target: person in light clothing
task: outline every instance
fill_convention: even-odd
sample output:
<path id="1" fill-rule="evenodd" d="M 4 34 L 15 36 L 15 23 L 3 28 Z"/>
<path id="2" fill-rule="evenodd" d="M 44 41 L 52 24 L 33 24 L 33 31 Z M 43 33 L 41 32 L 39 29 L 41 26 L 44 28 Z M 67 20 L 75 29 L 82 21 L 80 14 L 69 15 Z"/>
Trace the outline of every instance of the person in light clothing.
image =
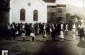
<path id="1" fill-rule="evenodd" d="M 47 37 L 46 30 L 46 25 L 44 23 L 43 32 L 43 40 L 46 41 L 46 35 Z"/>
<path id="2" fill-rule="evenodd" d="M 47 37 L 46 31 L 44 28 L 43 33 L 43 40 L 46 41 L 46 35 Z"/>
<path id="3" fill-rule="evenodd" d="M 64 35 L 63 31 L 60 31 L 60 36 L 62 42 L 64 39 Z"/>
<path id="4" fill-rule="evenodd" d="M 65 29 L 65 34 L 67 34 L 68 30 L 68 24 L 66 24 Z"/>
<path id="5" fill-rule="evenodd" d="M 32 37 L 32 42 L 34 42 L 35 35 L 35 31 L 33 27 L 31 34 L 30 32 L 30 36 Z"/>
<path id="6" fill-rule="evenodd" d="M 40 32 L 40 28 L 38 24 L 37 33 L 38 35 Z"/>
<path id="7" fill-rule="evenodd" d="M 64 28 L 63 23 L 61 23 L 60 28 L 60 36 L 59 36 L 61 39 L 61 41 L 64 41 L 64 34 L 63 30 Z"/>
<path id="8" fill-rule="evenodd" d="M 52 30 L 51 26 L 50 29 L 50 35 L 51 37 Z"/>
<path id="9" fill-rule="evenodd" d="M 23 39 L 23 43 L 25 40 L 26 35 L 24 34 L 26 34 L 25 27 L 26 26 L 22 25 L 21 36 Z"/>
<path id="10" fill-rule="evenodd" d="M 72 29 L 73 35 L 73 41 L 75 41 L 76 36 L 75 31 L 76 33 L 76 27 L 75 22 L 72 27 L 74 28 Z"/>

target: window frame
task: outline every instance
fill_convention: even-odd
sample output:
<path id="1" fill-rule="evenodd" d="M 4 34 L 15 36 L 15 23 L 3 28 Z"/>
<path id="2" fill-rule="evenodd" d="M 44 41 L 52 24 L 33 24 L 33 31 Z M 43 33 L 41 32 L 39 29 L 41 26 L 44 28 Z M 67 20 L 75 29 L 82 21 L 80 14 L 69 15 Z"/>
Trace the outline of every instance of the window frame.
<path id="1" fill-rule="evenodd" d="M 38 10 L 34 10 L 33 13 L 33 21 L 38 21 Z"/>
<path id="2" fill-rule="evenodd" d="M 25 21 L 25 9 L 23 8 L 21 9 L 20 10 L 20 21 Z"/>

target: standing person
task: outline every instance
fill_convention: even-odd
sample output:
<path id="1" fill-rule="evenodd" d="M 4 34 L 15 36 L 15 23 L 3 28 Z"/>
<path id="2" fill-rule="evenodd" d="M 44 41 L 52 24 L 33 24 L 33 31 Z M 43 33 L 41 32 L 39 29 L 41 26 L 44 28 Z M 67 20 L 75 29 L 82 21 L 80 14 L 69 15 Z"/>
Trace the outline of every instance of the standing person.
<path id="1" fill-rule="evenodd" d="M 26 22 L 25 25 L 26 37 L 28 34 L 28 24 Z"/>
<path id="2" fill-rule="evenodd" d="M 37 30 L 37 34 L 41 33 L 40 32 L 40 28 L 38 24 Z"/>
<path id="3" fill-rule="evenodd" d="M 84 28 L 80 28 L 80 33 L 79 31 L 80 35 L 80 40 L 82 40 L 84 36 Z"/>
<path id="4" fill-rule="evenodd" d="M 55 27 L 55 31 L 58 36 L 58 31 L 57 28 L 58 30 L 57 26 L 58 26 L 56 22 Z"/>
<path id="5" fill-rule="evenodd" d="M 32 38 L 32 42 L 34 42 L 35 36 L 35 32 L 34 25 L 33 23 L 31 27 L 31 31 L 30 35 Z"/>
<path id="6" fill-rule="evenodd" d="M 67 36 L 68 28 L 68 24 L 66 24 L 65 27 L 65 33 Z"/>
<path id="7" fill-rule="evenodd" d="M 64 41 L 64 31 L 63 33 L 64 26 L 62 22 L 60 25 L 60 36 L 59 36 L 61 39 L 61 41 Z"/>
<path id="8" fill-rule="evenodd" d="M 57 35 L 60 35 L 60 23 L 58 23 L 57 26 Z"/>
<path id="9" fill-rule="evenodd" d="M 19 24 L 17 22 L 15 32 L 15 36 L 18 37 L 19 35 L 19 33 L 18 28 L 19 30 L 18 26 Z"/>
<path id="10" fill-rule="evenodd" d="M 46 27 L 44 23 L 43 32 L 43 40 L 46 41 L 46 35 L 47 37 L 46 31 Z"/>
<path id="11" fill-rule="evenodd" d="M 44 29 L 43 32 L 43 40 L 46 41 L 46 35 L 47 37 L 46 30 L 47 29 Z"/>
<path id="12" fill-rule="evenodd" d="M 55 41 L 55 29 L 52 29 L 51 35 L 52 39 L 52 41 Z"/>
<path id="13" fill-rule="evenodd" d="M 73 36 L 73 41 L 75 41 L 76 35 L 76 27 L 75 22 L 72 27 L 73 29 L 72 28 Z"/>
<path id="14" fill-rule="evenodd" d="M 19 36 L 21 36 L 22 27 L 22 23 L 20 23 L 19 26 Z"/>
<path id="15" fill-rule="evenodd" d="M 32 29 L 32 33 L 31 31 L 30 35 L 32 38 L 32 42 L 34 42 L 35 35 L 35 31 L 33 27 Z"/>
<path id="16" fill-rule="evenodd" d="M 21 36 L 23 39 L 23 43 L 25 40 L 26 34 L 24 33 L 26 33 L 25 29 L 25 25 L 23 23 L 21 32 Z"/>
<path id="17" fill-rule="evenodd" d="M 11 40 L 11 27 L 9 23 L 7 26 L 7 31 L 8 39 Z"/>
<path id="18" fill-rule="evenodd" d="M 50 35 L 51 37 L 52 30 L 51 25 L 50 28 Z"/>
<path id="19" fill-rule="evenodd" d="M 43 40 L 46 41 L 46 35 L 47 37 L 46 31 L 47 33 L 46 28 L 46 24 L 44 24 L 43 29 Z"/>
<path id="20" fill-rule="evenodd" d="M 81 24 L 78 24 L 78 36 L 80 36 L 80 34 Z"/>
<path id="21" fill-rule="evenodd" d="M 15 29 L 15 23 L 11 24 L 11 31 L 13 33 L 11 33 L 14 41 L 15 39 L 15 31 L 16 27 Z"/>
<path id="22" fill-rule="evenodd" d="M 30 36 L 31 30 L 31 28 L 29 24 L 27 26 L 27 35 Z"/>
<path id="23" fill-rule="evenodd" d="M 52 41 L 55 41 L 55 28 L 53 23 L 52 26 L 51 30 L 52 32 L 51 33 Z"/>

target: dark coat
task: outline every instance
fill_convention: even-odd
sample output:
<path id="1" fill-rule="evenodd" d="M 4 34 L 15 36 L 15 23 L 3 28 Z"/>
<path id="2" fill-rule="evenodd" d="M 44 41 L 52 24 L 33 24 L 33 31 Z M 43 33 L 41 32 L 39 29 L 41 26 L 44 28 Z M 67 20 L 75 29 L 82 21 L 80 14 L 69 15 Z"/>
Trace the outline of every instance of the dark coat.
<path id="1" fill-rule="evenodd" d="M 79 32 L 80 33 L 80 37 L 84 37 L 84 29 L 82 27 Z"/>
<path id="2" fill-rule="evenodd" d="M 51 36 L 51 37 L 55 37 L 55 29 L 52 29 Z"/>

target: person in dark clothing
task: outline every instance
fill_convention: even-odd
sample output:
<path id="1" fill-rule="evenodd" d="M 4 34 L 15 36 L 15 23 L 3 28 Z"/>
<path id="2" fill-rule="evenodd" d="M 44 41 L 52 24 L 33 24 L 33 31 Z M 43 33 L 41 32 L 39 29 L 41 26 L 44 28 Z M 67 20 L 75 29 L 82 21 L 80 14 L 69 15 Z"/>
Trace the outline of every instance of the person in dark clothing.
<path id="1" fill-rule="evenodd" d="M 19 24 L 20 23 L 17 23 L 15 29 L 15 36 L 18 37 L 19 35 L 19 26 L 18 28 Z"/>
<path id="2" fill-rule="evenodd" d="M 57 31 L 58 27 L 58 24 L 53 25 L 55 26 L 55 31 L 57 36 L 58 34 L 58 29 Z"/>
<path id="3" fill-rule="evenodd" d="M 12 24 L 11 25 L 11 32 L 13 33 L 11 33 L 14 41 L 15 39 L 15 23 L 14 23 Z"/>
<path id="4" fill-rule="evenodd" d="M 28 30 L 29 27 L 27 23 L 25 23 L 25 27 L 26 35 L 29 35 L 29 28 Z"/>
<path id="5" fill-rule="evenodd" d="M 37 27 L 38 29 L 37 24 L 38 23 L 34 24 L 35 34 L 36 36 L 37 34 Z"/>
<path id="6" fill-rule="evenodd" d="M 9 23 L 7 26 L 7 35 L 9 40 L 11 40 L 11 27 Z"/>
<path id="7" fill-rule="evenodd" d="M 55 31 L 55 27 L 53 23 L 52 25 L 52 32 L 51 33 L 52 41 L 55 41 L 55 33 L 56 35 Z"/>
<path id="8" fill-rule="evenodd" d="M 55 41 L 55 29 L 52 29 L 51 35 L 52 39 L 52 41 Z"/>
<path id="9" fill-rule="evenodd" d="M 60 23 L 58 23 L 57 26 L 57 35 L 60 35 Z"/>
<path id="10" fill-rule="evenodd" d="M 31 24 L 30 29 L 31 30 L 30 35 L 32 38 L 32 42 L 34 42 L 35 37 L 35 33 L 34 24 Z"/>
<path id="11" fill-rule="evenodd" d="M 82 37 L 84 37 L 84 29 L 82 28 L 80 28 L 80 33 L 79 31 L 80 35 L 80 39 L 81 41 Z"/>

